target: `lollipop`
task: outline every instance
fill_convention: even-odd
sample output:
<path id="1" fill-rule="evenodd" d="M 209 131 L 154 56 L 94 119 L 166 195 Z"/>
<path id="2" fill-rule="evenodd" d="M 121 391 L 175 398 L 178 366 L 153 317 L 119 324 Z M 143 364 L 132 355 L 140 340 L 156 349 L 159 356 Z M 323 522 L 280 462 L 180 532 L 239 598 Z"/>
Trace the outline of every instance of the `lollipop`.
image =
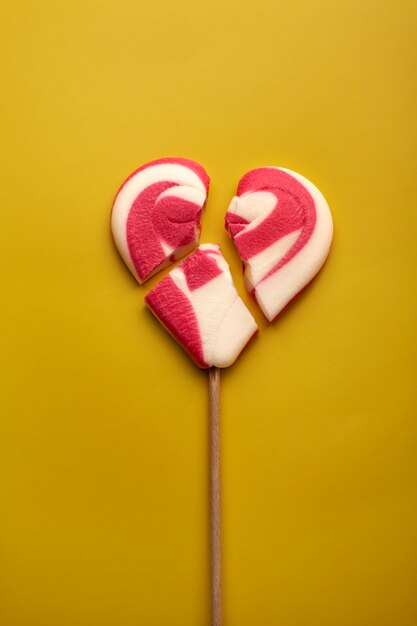
<path id="1" fill-rule="evenodd" d="M 209 184 L 209 178 L 204 169 L 194 161 L 180 158 L 164 158 L 147 163 L 138 169 L 129 176 L 118 191 L 113 204 L 111 219 L 111 228 L 116 245 L 126 264 L 139 283 L 142 283 L 168 265 L 192 251 L 198 244 L 201 227 L 201 219 L 207 196 Z"/>
<path id="2" fill-rule="evenodd" d="M 257 326 L 252 316 L 238 295 L 231 276 L 228 265 L 221 253 L 218 245 L 204 244 L 175 268 L 146 295 L 145 300 L 149 307 L 167 329 L 183 347 L 199 367 L 206 368 L 213 367 L 226 367 L 232 364 L 257 330 Z"/>
<path id="3" fill-rule="evenodd" d="M 284 307 L 316 274 L 326 259 L 332 238 L 332 220 L 326 201 L 314 185 L 300 175 L 280 168 L 265 167 L 249 171 L 240 181 L 237 193 L 226 214 L 226 226 L 244 263 L 247 287 L 253 293 L 267 318 L 271 321 Z M 204 244 L 179 264 L 146 295 L 145 303 L 200 368 L 208 368 L 210 408 L 210 493 L 212 626 L 221 626 L 220 428 L 220 368 L 231 365 L 257 331 L 256 323 L 237 293 L 227 264 L 216 244 Z M 130 176 L 119 191 L 114 202 L 112 214 L 112 230 L 116 244 L 127 265 L 138 281 L 142 282 L 170 263 L 189 253 L 198 245 L 202 212 L 210 181 L 204 170 L 195 162 L 183 159 L 162 159 L 145 165 Z"/>
<path id="4" fill-rule="evenodd" d="M 235 244 L 239 255 L 244 264 L 244 271 L 247 288 L 253 294 L 266 317 L 272 321 L 280 312 L 317 274 L 327 257 L 331 243 L 333 230 L 331 214 L 325 199 L 318 189 L 307 179 L 291 170 L 273 167 L 262 167 L 248 171 L 239 182 L 236 196 L 232 200 L 226 214 L 225 225 Z"/>

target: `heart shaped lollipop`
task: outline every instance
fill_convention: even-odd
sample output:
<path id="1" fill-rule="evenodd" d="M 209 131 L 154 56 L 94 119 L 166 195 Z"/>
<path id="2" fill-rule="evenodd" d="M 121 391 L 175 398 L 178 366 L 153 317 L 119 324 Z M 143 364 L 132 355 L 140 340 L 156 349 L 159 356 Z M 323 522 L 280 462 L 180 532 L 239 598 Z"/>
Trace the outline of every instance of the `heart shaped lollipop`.
<path id="1" fill-rule="evenodd" d="M 292 298 L 296 296 L 318 272 L 326 259 L 332 238 L 332 218 L 324 197 L 312 183 L 300 175 L 282 168 L 262 167 L 250 171 L 240 179 L 237 192 L 226 213 L 225 223 L 244 265 L 246 284 L 268 319 L 273 320 Z M 210 501 L 212 588 L 212 626 L 221 626 L 220 455 L 219 367 L 226 367 L 234 361 L 257 330 L 256 323 L 236 291 L 228 266 L 217 245 L 205 243 L 178 265 L 147 294 L 145 301 L 157 317 L 200 367 L 209 368 L 210 412 Z M 113 205 L 111 222 L 114 239 L 122 257 L 137 280 L 142 283 L 164 267 L 192 251 L 198 245 L 203 211 L 210 181 L 203 168 L 193 161 L 182 159 L 161 159 L 147 164 L 135 171 L 120 188 Z"/>

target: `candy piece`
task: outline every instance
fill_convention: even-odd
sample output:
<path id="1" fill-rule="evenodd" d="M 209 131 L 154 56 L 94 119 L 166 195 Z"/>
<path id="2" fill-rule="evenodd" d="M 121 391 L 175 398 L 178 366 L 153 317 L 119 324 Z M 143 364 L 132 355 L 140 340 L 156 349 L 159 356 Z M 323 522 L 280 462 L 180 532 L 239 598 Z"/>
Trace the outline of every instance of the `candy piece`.
<path id="1" fill-rule="evenodd" d="M 204 244 L 175 268 L 146 295 L 145 300 L 149 307 L 167 329 L 184 348 L 200 368 L 214 367 L 226 367 L 232 364 L 257 330 L 255 321 L 236 291 L 227 263 L 221 254 L 219 246 L 214 244 Z"/>
<path id="2" fill-rule="evenodd" d="M 203 168 L 194 161 L 180 158 L 163 158 L 143 165 L 129 176 L 118 191 L 112 207 L 111 228 L 116 245 L 127 266 L 138 281 L 142 283 L 168 265 L 188 254 L 198 245 L 201 227 L 201 219 L 207 196 L 209 184 L 209 177 Z"/>
<path id="3" fill-rule="evenodd" d="M 247 172 L 239 182 L 237 193 L 226 212 L 225 225 L 235 244 L 240 257 L 244 264 L 244 271 L 247 289 L 253 294 L 266 317 L 272 321 L 280 312 L 317 274 L 327 257 L 332 239 L 333 228 L 330 210 L 321 192 L 306 178 L 288 169 L 272 167 L 262 167 Z"/>

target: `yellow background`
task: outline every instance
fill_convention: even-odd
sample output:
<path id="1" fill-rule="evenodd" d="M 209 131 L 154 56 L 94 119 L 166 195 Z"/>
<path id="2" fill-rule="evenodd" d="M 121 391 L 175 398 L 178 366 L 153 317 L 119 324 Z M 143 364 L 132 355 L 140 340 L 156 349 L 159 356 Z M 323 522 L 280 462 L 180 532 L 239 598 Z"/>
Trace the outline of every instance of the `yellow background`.
<path id="1" fill-rule="evenodd" d="M 241 295 L 261 326 L 260 336 L 222 377 L 222 459 L 225 626 L 413 626 L 417 625 L 416 574 L 417 540 L 415 490 L 416 481 L 415 342 L 416 182 L 416 4 L 412 1 L 265 1 L 201 0 L 172 2 L 157 0 L 7 0 L 2 2 L 1 213 L 2 323 L 0 469 L 0 622 L 5 626 L 204 626 L 209 624 L 207 413 L 207 372 L 199 371 L 144 307 L 145 288 L 137 286 L 113 248 L 108 225 L 111 202 L 120 183 L 136 166 L 160 156 L 185 156 L 201 162 L 213 178 L 201 240 L 220 242 Z M 259 165 L 282 165 L 308 176 L 325 194 L 334 215 L 335 235 L 331 256 L 319 277 L 274 325 L 269 326 L 244 290 L 239 260 L 223 228 L 223 215 L 242 173 Z"/>

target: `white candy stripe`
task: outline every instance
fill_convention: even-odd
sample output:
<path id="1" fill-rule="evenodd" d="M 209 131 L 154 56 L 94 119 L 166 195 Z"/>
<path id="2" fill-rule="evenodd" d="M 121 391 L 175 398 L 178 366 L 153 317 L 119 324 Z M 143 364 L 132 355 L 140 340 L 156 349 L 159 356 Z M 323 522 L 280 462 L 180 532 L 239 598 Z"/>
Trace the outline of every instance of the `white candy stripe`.
<path id="1" fill-rule="evenodd" d="M 245 276 L 249 284 L 250 284 L 253 289 L 262 279 L 285 255 L 291 248 L 299 237 L 301 230 L 297 230 L 279 239 L 270 246 L 261 252 L 251 257 L 246 264 L 245 272 Z"/>
<path id="2" fill-rule="evenodd" d="M 246 233 L 256 228 L 270 215 L 277 205 L 277 198 L 273 193 L 265 191 L 258 192 L 248 193 L 236 198 L 238 202 L 234 205 L 236 213 L 249 221 L 249 222 L 242 231 L 235 236 L 236 239 L 244 232 Z"/>
<path id="3" fill-rule="evenodd" d="M 204 204 L 206 197 L 206 192 L 205 188 L 199 189 L 189 186 L 177 185 L 167 189 L 161 193 L 158 197 L 158 201 L 165 197 L 173 197 L 185 200 L 195 204 L 200 205 Z"/>
<path id="4" fill-rule="evenodd" d="M 172 253 L 174 250 L 174 248 L 165 242 L 161 239 L 161 241 L 160 242 L 164 253 L 166 257 L 169 257 Z"/>

